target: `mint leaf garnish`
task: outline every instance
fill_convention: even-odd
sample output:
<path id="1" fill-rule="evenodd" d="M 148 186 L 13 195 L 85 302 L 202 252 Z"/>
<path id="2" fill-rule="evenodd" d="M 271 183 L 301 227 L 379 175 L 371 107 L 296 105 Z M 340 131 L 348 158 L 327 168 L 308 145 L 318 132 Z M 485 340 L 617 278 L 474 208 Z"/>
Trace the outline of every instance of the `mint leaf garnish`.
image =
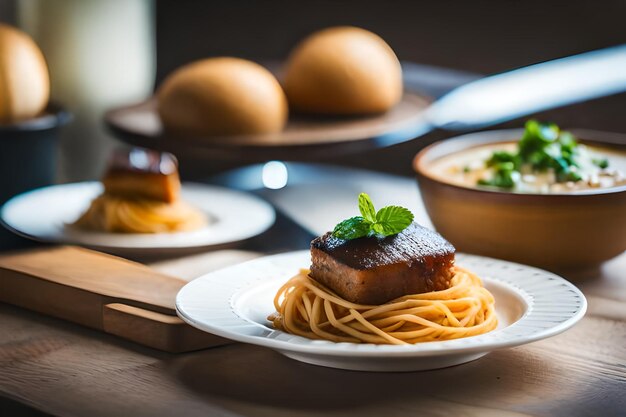
<path id="1" fill-rule="evenodd" d="M 348 240 L 355 239 L 367 236 L 370 233 L 371 223 L 366 220 L 362 217 L 356 216 L 343 221 L 336 225 L 333 231 L 333 236 Z"/>
<path id="2" fill-rule="evenodd" d="M 370 197 L 366 193 L 361 193 L 358 200 L 359 206 L 359 210 L 363 216 L 353 217 L 343 221 L 336 225 L 332 233 L 335 237 L 348 240 L 369 236 L 377 235 L 383 237 L 393 235 L 399 233 L 411 224 L 414 218 L 413 214 L 408 209 L 398 206 L 387 206 L 376 212 Z"/>
<path id="3" fill-rule="evenodd" d="M 412 223 L 414 216 L 408 209 L 398 206 L 387 206 L 378 211 L 376 215 L 376 221 L 375 225 L 381 226 L 375 231 L 378 233 L 385 236 L 396 234 L 402 231 Z"/>
<path id="4" fill-rule="evenodd" d="M 364 219 L 371 223 L 376 223 L 376 211 L 370 197 L 365 193 L 360 193 L 358 200 L 359 210 Z"/>

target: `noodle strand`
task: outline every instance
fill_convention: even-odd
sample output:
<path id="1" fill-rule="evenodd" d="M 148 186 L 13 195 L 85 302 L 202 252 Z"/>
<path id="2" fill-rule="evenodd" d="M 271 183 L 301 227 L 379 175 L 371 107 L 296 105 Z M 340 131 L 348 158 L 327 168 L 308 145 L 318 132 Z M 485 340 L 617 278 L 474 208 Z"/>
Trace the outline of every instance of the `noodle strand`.
<path id="1" fill-rule="evenodd" d="M 275 328 L 307 338 L 329 340 L 336 342 L 359 342 L 381 344 L 403 344 L 453 339 L 483 334 L 496 328 L 497 322 L 492 294 L 482 286 L 480 278 L 471 272 L 457 266 L 449 288 L 445 290 L 404 296 L 379 306 L 356 304 L 343 299 L 309 277 L 309 270 L 303 270 L 280 288 L 274 299 L 275 313 L 269 317 Z"/>

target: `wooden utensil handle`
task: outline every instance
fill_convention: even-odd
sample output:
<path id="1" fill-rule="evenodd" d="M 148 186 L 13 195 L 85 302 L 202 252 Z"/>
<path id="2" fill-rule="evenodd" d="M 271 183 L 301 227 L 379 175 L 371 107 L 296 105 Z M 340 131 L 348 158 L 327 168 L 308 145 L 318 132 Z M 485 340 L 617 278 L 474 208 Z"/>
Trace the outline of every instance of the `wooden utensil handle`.
<path id="1" fill-rule="evenodd" d="M 147 310 L 137 307 L 119 303 L 103 305 L 103 331 L 143 345 L 162 350 L 175 353 L 201 349 L 211 345 L 220 345 L 229 341 L 198 330 L 188 325 L 178 317 Z"/>
<path id="2" fill-rule="evenodd" d="M 200 331 L 186 324 L 175 315 L 175 298 L 178 290 L 186 283 L 180 279 L 159 273 L 144 265 L 85 249 L 70 247 L 40 249 L 18 253 L 0 255 L 0 301 L 12 304 L 110 333 L 147 346 L 171 352 L 188 351 L 225 344 L 226 340 Z"/>

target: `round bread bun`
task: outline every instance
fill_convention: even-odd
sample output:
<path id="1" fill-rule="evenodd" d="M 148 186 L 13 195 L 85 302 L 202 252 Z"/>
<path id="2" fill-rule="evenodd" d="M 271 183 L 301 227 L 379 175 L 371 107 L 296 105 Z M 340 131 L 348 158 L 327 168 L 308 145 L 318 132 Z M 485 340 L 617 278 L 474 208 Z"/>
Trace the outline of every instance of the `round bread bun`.
<path id="1" fill-rule="evenodd" d="M 401 66 L 394 52 L 384 40 L 375 34 L 366 30 L 354 27 L 332 27 L 312 34 L 296 47 L 289 58 L 284 79 L 284 86 L 290 105 L 295 110 L 302 112 L 335 115 L 353 115 L 385 112 L 399 102 L 403 93 L 402 73 Z"/>
<path id="2" fill-rule="evenodd" d="M 288 109 L 287 100 L 279 83 L 271 73 L 260 65 L 243 59 L 227 57 L 216 57 L 202 60 L 183 66 L 168 77 L 157 92 L 158 112 L 166 129 L 175 133 L 197 136 L 214 136 L 260 134 L 281 131 L 287 121 Z"/>
<path id="3" fill-rule="evenodd" d="M 4 24 L 0 24 L 0 123 L 6 124 L 13 123 L 32 118 L 40 114 L 48 104 L 50 91 L 50 84 L 48 70 L 43 54 L 32 38 L 20 30 Z"/>

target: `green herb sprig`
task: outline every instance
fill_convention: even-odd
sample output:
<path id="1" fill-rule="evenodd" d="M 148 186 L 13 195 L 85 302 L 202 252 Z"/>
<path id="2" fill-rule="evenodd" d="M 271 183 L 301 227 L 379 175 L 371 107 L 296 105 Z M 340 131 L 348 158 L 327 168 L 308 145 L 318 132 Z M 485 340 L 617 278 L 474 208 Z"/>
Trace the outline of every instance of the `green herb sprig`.
<path id="1" fill-rule="evenodd" d="M 580 163 L 580 153 L 576 139 L 571 133 L 560 130 L 558 126 L 552 123 L 541 123 L 534 120 L 528 120 L 525 125 L 525 131 L 518 144 L 517 152 L 495 151 L 486 162 L 486 166 L 491 167 L 494 173 L 492 179 L 479 179 L 477 184 L 502 188 L 514 188 L 521 179 L 521 172 L 522 166 L 529 166 L 531 170 L 541 172 L 551 169 L 555 172 L 557 182 L 578 181 L 582 179 L 579 173 Z M 601 169 L 608 168 L 608 160 L 604 158 L 591 161 Z"/>
<path id="2" fill-rule="evenodd" d="M 398 206 L 388 206 L 376 211 L 369 195 L 365 193 L 360 193 L 358 200 L 358 205 L 361 216 L 352 217 L 343 221 L 336 225 L 332 233 L 333 237 L 349 240 L 370 236 L 378 236 L 383 237 L 398 234 L 411 224 L 414 218 L 413 214 L 408 209 Z"/>

